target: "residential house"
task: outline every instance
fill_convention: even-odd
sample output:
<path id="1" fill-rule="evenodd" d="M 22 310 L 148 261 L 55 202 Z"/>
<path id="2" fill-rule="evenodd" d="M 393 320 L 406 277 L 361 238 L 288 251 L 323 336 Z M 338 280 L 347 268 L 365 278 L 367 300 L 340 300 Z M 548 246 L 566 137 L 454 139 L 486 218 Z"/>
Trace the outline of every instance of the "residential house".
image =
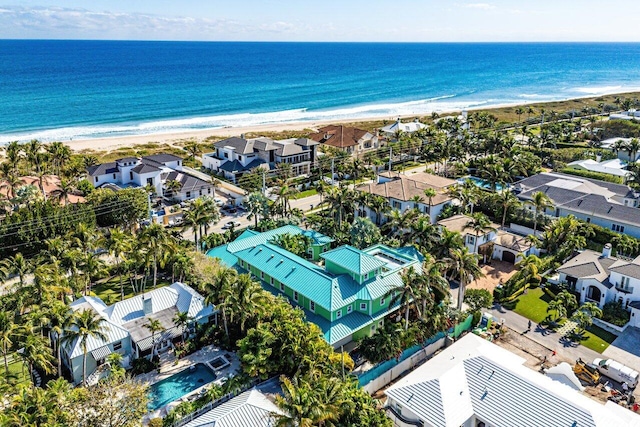
<path id="1" fill-rule="evenodd" d="M 393 172 L 384 172 L 378 175 L 376 183 L 365 184 L 355 187 L 357 191 L 364 192 L 384 197 L 388 202 L 390 208 L 404 212 L 409 209 L 417 208 L 420 212 L 430 215 L 431 222 L 433 225 L 444 208 L 452 203 L 453 199 L 447 193 L 448 188 L 457 182 L 454 180 L 426 173 L 420 173 L 405 175 Z M 364 205 L 359 205 L 357 211 L 359 216 L 368 217 L 379 224 L 386 222 L 387 218 L 384 214 L 378 218 L 376 213 Z M 437 193 L 430 201 L 425 195 L 426 189 L 434 189 Z M 419 202 L 414 201 L 414 197 L 419 197 L 423 200 Z"/>
<path id="2" fill-rule="evenodd" d="M 631 312 L 630 325 L 640 327 L 640 257 L 630 260 L 611 256 L 612 244 L 606 244 L 602 253 L 590 250 L 585 250 L 569 260 L 557 269 L 559 283 L 564 283 L 572 290 L 577 291 L 580 295 L 580 303 L 593 302 L 602 308 L 606 302 L 616 301 L 620 302 L 622 306 Z"/>
<path id="3" fill-rule="evenodd" d="M 233 242 L 213 249 L 206 255 L 219 258 L 226 264 L 242 272 L 249 272 L 260 281 L 265 289 L 277 295 L 284 295 L 295 305 L 303 309 L 309 321 L 319 326 L 326 340 L 336 348 L 358 338 L 370 335 L 383 325 L 385 318 L 399 308 L 398 304 L 391 306 L 388 292 L 403 285 L 401 273 L 411 267 L 421 272 L 422 256 L 412 247 L 395 249 L 379 244 L 363 250 L 346 245 L 332 250 L 327 250 L 332 239 L 319 233 L 289 225 L 262 233 L 247 230 Z M 306 235 L 312 239 L 312 246 L 306 259 L 289 252 L 269 242 L 276 236 L 285 233 Z"/>
<path id="4" fill-rule="evenodd" d="M 524 365 L 525 359 L 473 334 L 467 334 L 452 345 L 433 357 L 398 381 L 385 391 L 388 398 L 386 408 L 395 426 L 454 427 L 489 427 L 506 426 L 537 427 L 544 426 L 581 427 L 640 426 L 640 416 L 610 401 L 604 405 L 581 393 L 565 381 L 556 381 L 557 375 L 547 376 Z"/>
<path id="5" fill-rule="evenodd" d="M 417 118 L 413 121 L 404 123 L 402 123 L 400 117 L 393 123 L 388 125 L 381 128 L 381 132 L 385 134 L 388 137 L 395 137 L 399 134 L 408 134 L 416 132 L 423 129 L 428 126 L 420 122 Z"/>
<path id="6" fill-rule="evenodd" d="M 213 171 L 223 174 L 225 178 L 231 180 L 235 183 L 242 175 L 258 167 L 268 170 L 274 169 L 276 165 L 282 163 L 291 165 L 292 176 L 296 176 L 309 174 L 317 159 L 316 148 L 318 142 L 305 138 L 294 138 L 282 140 L 275 140 L 265 137 L 246 139 L 243 134 L 241 137 L 233 137 L 214 143 L 215 152 L 203 154 L 203 166 Z"/>
<path id="7" fill-rule="evenodd" d="M 376 149 L 380 147 L 380 142 L 377 136 L 372 134 L 368 131 L 342 125 L 330 125 L 318 129 L 318 132 L 309 135 L 309 139 L 313 140 L 319 143 L 344 151 L 349 154 L 355 156 L 359 156 L 367 151 Z"/>
<path id="8" fill-rule="evenodd" d="M 513 190 L 520 200 L 525 203 L 525 208 L 533 213 L 535 209 L 531 202 L 533 196 L 537 191 L 548 195 L 554 205 L 545 210 L 545 214 L 555 217 L 565 217 L 571 215 L 581 220 L 607 228 L 619 233 L 640 238 L 640 192 L 626 185 L 617 184 L 558 173 L 542 173 L 520 181 L 514 185 Z"/>
<path id="9" fill-rule="evenodd" d="M 600 148 L 607 149 L 612 151 L 616 154 L 618 159 L 627 162 L 634 162 L 640 160 L 640 152 L 633 153 L 626 149 L 620 150 L 615 149 L 619 142 L 621 142 L 625 145 L 629 144 L 633 138 L 615 137 L 613 138 L 609 138 L 600 142 L 599 145 Z"/>
<path id="10" fill-rule="evenodd" d="M 282 414 L 282 411 L 258 388 L 253 388 L 215 407 L 201 415 L 186 423 L 183 427 L 275 427 L 276 423 L 275 415 Z"/>
<path id="11" fill-rule="evenodd" d="M 489 224 L 489 229 L 483 232 L 476 233 L 473 229 L 468 226 L 469 222 L 473 220 L 473 218 L 463 214 L 459 214 L 448 218 L 440 220 L 436 223 L 441 227 L 443 227 L 450 231 L 457 232 L 462 235 L 464 244 L 471 253 L 484 253 L 485 246 L 495 240 L 498 232 L 499 225 L 494 223 Z"/>
<path id="12" fill-rule="evenodd" d="M 90 180 L 96 189 L 107 185 L 112 188 L 127 187 L 142 187 L 151 186 L 157 195 L 164 196 L 183 201 L 205 195 L 214 196 L 214 188 L 210 180 L 205 180 L 203 176 L 191 171 L 184 167 L 182 158 L 171 154 L 156 154 L 139 158 L 133 157 L 122 158 L 112 162 L 91 166 L 87 169 Z M 167 187 L 167 182 L 177 180 L 182 186 L 171 191 Z"/>
<path id="13" fill-rule="evenodd" d="M 185 311 L 196 322 L 202 324 L 209 322 L 215 313 L 213 306 L 205 304 L 202 296 L 186 284 L 177 282 L 169 286 L 162 287 L 108 306 L 98 297 L 86 296 L 74 301 L 70 306 L 73 311 L 90 310 L 104 320 L 106 340 L 90 337 L 87 341 L 87 376 L 91 375 L 99 366 L 103 365 L 107 356 L 115 351 L 123 356 L 123 367 L 129 367 L 133 359 L 150 355 L 153 346 L 158 353 L 172 348 L 172 342 L 182 336 L 184 331 L 174 323 L 175 314 Z M 82 381 L 84 352 L 79 340 L 66 344 L 62 349 L 62 360 L 71 373 L 73 382 L 77 384 Z M 165 330 L 156 334 L 155 338 L 146 326 L 150 319 L 157 319 Z"/>
<path id="14" fill-rule="evenodd" d="M 567 164 L 567 167 L 572 169 L 605 174 L 621 178 L 625 181 L 630 174 L 630 172 L 626 169 L 627 163 L 617 158 L 612 160 L 600 161 L 590 159 L 574 161 Z"/>
<path id="15" fill-rule="evenodd" d="M 24 187 L 34 187 L 34 193 L 38 193 L 42 194 L 43 190 L 47 198 L 56 198 L 60 193 L 61 187 L 61 179 L 55 175 L 44 175 L 42 178 L 42 189 L 41 186 L 40 178 L 36 176 L 23 176 L 19 178 L 19 182 L 14 189 L 16 194 L 12 194 L 13 189 L 7 184 L 0 185 L 0 195 L 7 199 L 11 199 L 17 197 L 19 200 L 21 191 Z M 69 194 L 66 201 L 64 198 L 60 199 L 60 203 L 64 204 L 68 203 L 72 204 L 83 203 L 86 201 L 84 197 L 73 194 Z"/>

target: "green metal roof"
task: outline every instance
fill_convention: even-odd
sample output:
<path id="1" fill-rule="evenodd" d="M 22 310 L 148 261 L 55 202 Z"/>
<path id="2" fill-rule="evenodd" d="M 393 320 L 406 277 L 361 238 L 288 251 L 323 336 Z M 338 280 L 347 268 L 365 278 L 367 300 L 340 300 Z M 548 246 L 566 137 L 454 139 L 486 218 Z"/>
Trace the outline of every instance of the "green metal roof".
<path id="1" fill-rule="evenodd" d="M 227 250 L 228 245 L 225 244 L 212 249 L 207 252 L 206 255 L 215 258 L 219 258 L 226 266 L 234 268 L 239 267 L 238 262 L 238 258 Z"/>
<path id="2" fill-rule="evenodd" d="M 246 238 L 254 236 L 260 234 L 260 233 L 247 228 L 247 229 L 244 230 L 241 235 L 236 238 L 235 241 L 241 240 Z"/>
<path id="3" fill-rule="evenodd" d="M 312 240 L 314 245 L 323 245 L 332 241 L 333 239 L 318 232 L 311 230 L 305 230 L 293 225 L 288 225 L 253 235 L 245 235 L 248 233 L 243 233 L 239 238 L 228 244 L 228 248 L 229 252 L 234 253 L 245 249 L 251 247 L 266 243 L 274 237 L 282 234 L 303 235 L 310 237 Z"/>
<path id="4" fill-rule="evenodd" d="M 359 275 L 363 275 L 380 268 L 386 265 L 386 263 L 360 250 L 348 245 L 345 245 L 321 254 L 322 258 Z"/>

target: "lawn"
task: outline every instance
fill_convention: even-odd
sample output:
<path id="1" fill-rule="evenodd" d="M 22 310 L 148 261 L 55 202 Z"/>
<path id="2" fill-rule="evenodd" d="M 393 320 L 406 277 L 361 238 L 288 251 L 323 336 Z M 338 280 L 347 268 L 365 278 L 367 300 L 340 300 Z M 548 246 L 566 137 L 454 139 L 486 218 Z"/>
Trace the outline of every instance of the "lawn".
<path id="1" fill-rule="evenodd" d="M 8 354 L 8 359 L 9 377 L 13 384 L 28 383 L 31 381 L 28 371 L 28 367 L 24 364 L 21 358 L 14 354 Z M 2 375 L 4 375 L 4 360 L 2 360 Z"/>
<path id="2" fill-rule="evenodd" d="M 292 199 L 301 199 L 307 197 L 312 196 L 317 194 L 317 190 L 312 188 L 312 189 L 305 190 L 298 193 L 293 196 Z"/>
<path id="3" fill-rule="evenodd" d="M 521 315 L 530 319 L 536 323 L 540 323 L 546 319 L 548 314 L 546 310 L 551 299 L 547 294 L 545 294 L 541 288 L 535 288 L 527 290 L 527 293 L 522 295 L 514 301 L 515 305 L 512 310 Z"/>
<path id="4" fill-rule="evenodd" d="M 92 287 L 92 292 L 101 299 L 108 305 L 112 304 L 120 300 L 120 278 L 116 275 L 103 282 L 99 282 Z M 167 280 L 158 278 L 156 288 L 153 287 L 153 277 L 151 277 L 146 281 L 145 291 L 149 291 L 153 289 L 162 287 L 172 284 Z M 125 299 L 132 297 L 134 294 L 128 277 L 124 276 L 124 294 Z"/>
<path id="5" fill-rule="evenodd" d="M 546 318 L 548 314 L 546 310 L 551 299 L 541 288 L 529 289 L 527 293 L 522 295 L 509 305 L 504 305 L 517 313 L 537 323 L 543 322 Z M 597 326 L 591 325 L 583 335 L 583 339 L 580 339 L 580 344 L 601 354 L 617 336 Z"/>

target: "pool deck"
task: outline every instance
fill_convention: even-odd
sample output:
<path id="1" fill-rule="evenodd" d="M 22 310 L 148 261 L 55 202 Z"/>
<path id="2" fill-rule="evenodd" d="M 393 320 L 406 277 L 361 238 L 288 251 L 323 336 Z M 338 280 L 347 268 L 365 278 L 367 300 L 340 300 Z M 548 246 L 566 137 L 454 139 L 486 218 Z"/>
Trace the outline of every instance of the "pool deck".
<path id="1" fill-rule="evenodd" d="M 198 395 L 212 384 L 220 385 L 225 382 L 227 378 L 232 377 L 240 368 L 240 362 L 234 353 L 220 348 L 216 346 L 211 345 L 181 359 L 177 359 L 173 358 L 169 361 L 162 363 L 159 369 L 148 373 L 139 375 L 133 379 L 151 385 L 156 383 L 196 364 L 202 363 L 215 372 L 216 378 L 214 381 L 204 385 L 186 394 L 176 401 L 170 403 L 165 406 L 150 412 L 145 417 L 144 421 L 148 422 L 149 419 L 166 415 L 166 409 L 175 402 L 181 402 L 195 395 Z M 209 362 L 220 356 L 224 357 L 229 363 L 229 364 L 216 370 Z"/>

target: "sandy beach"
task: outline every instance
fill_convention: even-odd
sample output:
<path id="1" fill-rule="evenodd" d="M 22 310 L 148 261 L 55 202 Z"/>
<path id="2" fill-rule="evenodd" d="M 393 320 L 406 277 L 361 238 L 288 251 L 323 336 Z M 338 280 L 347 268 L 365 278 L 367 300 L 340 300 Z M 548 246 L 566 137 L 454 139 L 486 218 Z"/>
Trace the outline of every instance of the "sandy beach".
<path id="1" fill-rule="evenodd" d="M 78 140 L 64 141 L 71 149 L 78 152 L 87 150 L 104 151 L 111 151 L 119 148 L 150 143 L 156 143 L 172 145 L 181 141 L 194 139 L 202 143 L 207 137 L 219 137 L 223 138 L 240 135 L 246 133 L 265 133 L 287 131 L 298 131 L 306 129 L 311 129 L 315 130 L 323 126 L 331 124 L 351 123 L 386 120 L 390 122 L 395 120 L 399 117 L 364 117 L 344 120 L 310 121 L 299 122 L 277 123 L 261 125 L 194 130 L 182 132 L 155 134 L 150 134 Z M 401 118 L 416 117 L 414 116 L 406 116 Z"/>

